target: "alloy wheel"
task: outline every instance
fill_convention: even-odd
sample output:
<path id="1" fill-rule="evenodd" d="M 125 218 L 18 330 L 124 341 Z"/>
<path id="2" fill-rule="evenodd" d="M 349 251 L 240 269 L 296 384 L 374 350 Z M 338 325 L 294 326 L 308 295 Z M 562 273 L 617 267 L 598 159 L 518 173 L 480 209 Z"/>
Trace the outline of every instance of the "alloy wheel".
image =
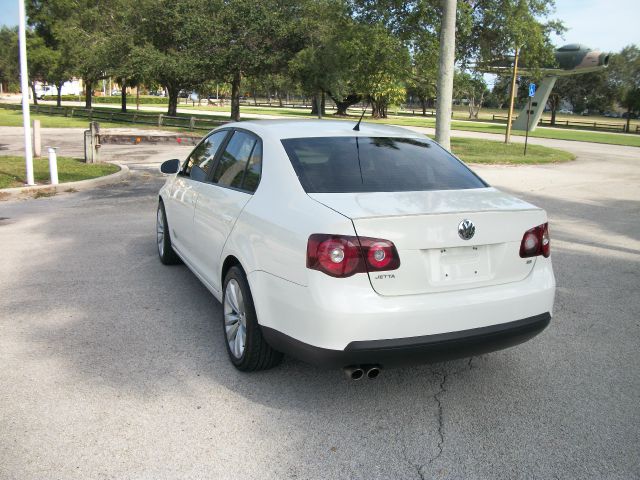
<path id="1" fill-rule="evenodd" d="M 233 278 L 228 281 L 225 291 L 224 306 L 224 325 L 226 337 L 230 350 L 236 359 L 240 359 L 244 352 L 246 341 L 246 314 L 243 296 L 237 281 Z"/>

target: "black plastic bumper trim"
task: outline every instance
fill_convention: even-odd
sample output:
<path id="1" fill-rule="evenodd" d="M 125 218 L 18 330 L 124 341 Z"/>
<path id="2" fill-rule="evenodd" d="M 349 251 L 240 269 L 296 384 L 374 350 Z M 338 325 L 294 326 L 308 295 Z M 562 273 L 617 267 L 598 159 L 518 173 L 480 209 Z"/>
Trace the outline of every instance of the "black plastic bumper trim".
<path id="1" fill-rule="evenodd" d="M 439 334 L 405 338 L 350 342 L 344 350 L 326 349 L 307 344 L 269 327 L 261 327 L 266 341 L 275 349 L 305 362 L 324 367 L 343 367 L 348 365 L 371 364 L 378 364 L 384 367 L 388 367 L 412 364 L 428 363 L 472 356 L 507 348 L 525 342 L 540 333 L 549 325 L 551 318 L 549 312 L 515 321 L 490 326 Z"/>

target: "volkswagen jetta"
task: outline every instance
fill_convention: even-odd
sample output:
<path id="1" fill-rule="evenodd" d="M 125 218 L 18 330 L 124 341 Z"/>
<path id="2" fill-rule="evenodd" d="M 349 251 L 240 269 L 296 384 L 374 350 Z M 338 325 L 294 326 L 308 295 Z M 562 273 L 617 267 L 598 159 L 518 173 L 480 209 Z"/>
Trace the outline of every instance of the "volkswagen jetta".
<path id="1" fill-rule="evenodd" d="M 489 186 L 456 157 L 423 135 L 401 128 L 363 123 L 357 131 L 351 122 L 273 120 L 229 124 L 206 135 L 184 162 L 169 160 L 160 169 L 170 175 L 160 191 L 157 215 L 157 241 L 160 260 L 167 265 L 183 261 L 223 305 L 221 330 L 231 362 L 242 371 L 260 370 L 276 365 L 284 353 L 317 365 L 348 368 L 351 377 L 375 376 L 383 366 L 457 358 L 496 350 L 526 341 L 545 329 L 551 318 L 555 291 L 547 216 L 544 210 Z"/>

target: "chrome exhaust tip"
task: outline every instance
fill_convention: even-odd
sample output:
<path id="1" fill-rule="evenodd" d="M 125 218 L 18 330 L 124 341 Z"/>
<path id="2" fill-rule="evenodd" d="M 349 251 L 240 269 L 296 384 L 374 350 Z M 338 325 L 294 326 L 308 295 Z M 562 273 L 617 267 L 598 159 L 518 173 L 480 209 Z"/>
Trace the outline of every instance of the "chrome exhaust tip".
<path id="1" fill-rule="evenodd" d="M 344 372 L 348 379 L 356 381 L 361 379 L 364 377 L 365 373 L 363 369 L 359 367 L 355 366 L 353 367 L 346 367 L 344 368 Z"/>
<path id="2" fill-rule="evenodd" d="M 381 372 L 381 370 L 379 366 L 371 366 L 367 368 L 366 373 L 367 378 L 372 379 L 374 379 L 378 377 Z"/>

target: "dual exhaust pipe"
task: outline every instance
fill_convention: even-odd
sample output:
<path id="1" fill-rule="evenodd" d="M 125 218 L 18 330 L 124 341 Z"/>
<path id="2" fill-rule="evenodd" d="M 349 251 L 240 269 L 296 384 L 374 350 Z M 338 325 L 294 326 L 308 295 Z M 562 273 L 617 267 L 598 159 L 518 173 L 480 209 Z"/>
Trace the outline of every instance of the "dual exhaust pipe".
<path id="1" fill-rule="evenodd" d="M 381 371 L 381 367 L 378 365 L 361 365 L 359 366 L 350 366 L 344 368 L 344 372 L 348 379 L 356 381 L 366 377 L 370 379 L 374 379 L 378 377 Z"/>

